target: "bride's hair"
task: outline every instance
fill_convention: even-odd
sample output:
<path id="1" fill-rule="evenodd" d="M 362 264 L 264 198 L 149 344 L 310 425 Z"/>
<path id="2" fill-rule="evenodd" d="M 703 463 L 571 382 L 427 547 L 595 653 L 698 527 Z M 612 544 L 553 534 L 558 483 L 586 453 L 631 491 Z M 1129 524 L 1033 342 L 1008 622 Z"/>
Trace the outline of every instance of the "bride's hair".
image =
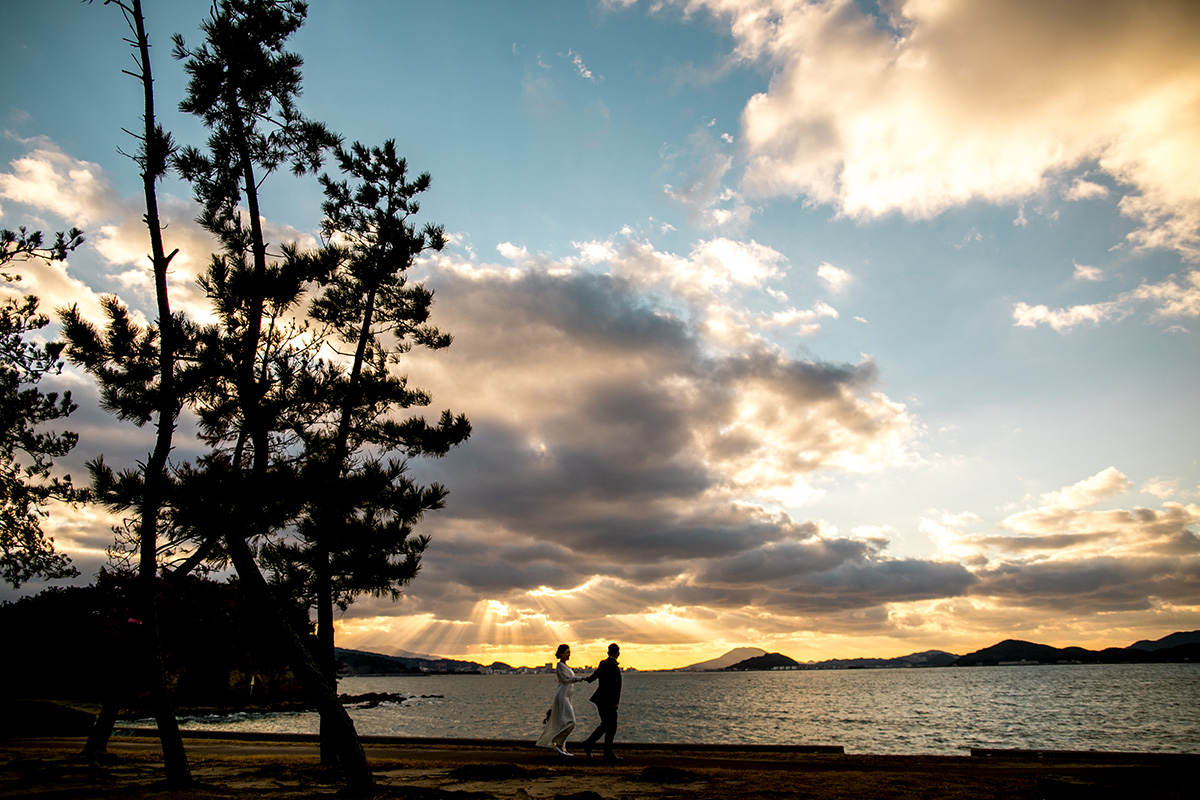
<path id="1" fill-rule="evenodd" d="M 569 651 L 569 645 L 564 643 L 559 645 L 557 649 L 555 654 L 557 658 L 561 660 L 563 656 L 564 652 Z"/>

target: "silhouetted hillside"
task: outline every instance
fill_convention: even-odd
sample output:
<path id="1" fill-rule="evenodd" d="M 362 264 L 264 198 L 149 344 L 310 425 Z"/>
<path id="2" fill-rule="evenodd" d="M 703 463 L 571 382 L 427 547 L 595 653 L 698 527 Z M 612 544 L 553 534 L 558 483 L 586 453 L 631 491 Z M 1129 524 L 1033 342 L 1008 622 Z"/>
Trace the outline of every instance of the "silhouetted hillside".
<path id="1" fill-rule="evenodd" d="M 144 662 L 144 638 L 136 611 L 137 584 L 131 576 L 105 571 L 93 586 L 57 587 L 0 606 L 0 629 L 19 655 L 0 659 L 0 680 L 9 698 L 30 698 L 99 703 L 112 695 L 114 685 L 122 708 L 132 714 L 145 713 L 149 700 L 140 672 Z M 270 634 L 250 610 L 235 581 L 225 584 L 194 577 L 178 581 L 159 600 L 163 653 L 171 695 L 179 709 L 274 707 L 303 703 L 302 693 Z"/>
<path id="2" fill-rule="evenodd" d="M 1098 652 L 1077 647 L 1060 648 L 1018 640 L 1006 640 L 993 646 L 962 656 L 955 662 L 955 666 L 978 666 L 1026 663 L 1050 664 L 1065 663 L 1098 664 L 1191 662 L 1200 659 L 1200 643 L 1191 643 L 1151 650 L 1131 647 L 1127 648 L 1107 648 Z"/>
<path id="3" fill-rule="evenodd" d="M 1156 641 L 1142 640 L 1130 645 L 1130 649 L 1136 649 L 1150 651 L 1155 651 L 1173 648 L 1191 644 L 1200 644 L 1200 630 L 1188 632 L 1175 632 Z"/>
<path id="4" fill-rule="evenodd" d="M 959 657 L 953 653 L 937 650 L 932 650 L 889 659 L 874 658 L 832 659 L 816 663 L 808 666 L 825 669 L 833 668 L 842 669 L 869 668 L 918 667 L 937 667 L 953 665 Z"/>
<path id="5" fill-rule="evenodd" d="M 408 656 L 391 656 L 368 652 L 339 648 L 335 648 L 335 653 L 339 666 L 339 675 L 378 675 L 435 673 L 439 674 L 478 673 L 482 671 L 482 666 L 474 662 L 437 658 L 427 659 Z"/>
<path id="6" fill-rule="evenodd" d="M 675 671 L 718 671 L 749 658 L 766 655 L 766 651 L 755 647 L 739 647 L 729 651 L 717 658 L 693 664 L 680 668 Z"/>
<path id="7" fill-rule="evenodd" d="M 798 667 L 799 663 L 787 656 L 777 653 L 768 653 L 764 655 L 749 658 L 727 667 L 726 671 L 751 671 L 770 670 L 779 667 Z"/>
<path id="8" fill-rule="evenodd" d="M 338 671 L 340 676 L 357 675 L 383 675 L 419 673 L 420 669 L 409 666 L 405 659 L 373 653 L 339 648 L 335 648 L 335 655 L 338 665 Z"/>

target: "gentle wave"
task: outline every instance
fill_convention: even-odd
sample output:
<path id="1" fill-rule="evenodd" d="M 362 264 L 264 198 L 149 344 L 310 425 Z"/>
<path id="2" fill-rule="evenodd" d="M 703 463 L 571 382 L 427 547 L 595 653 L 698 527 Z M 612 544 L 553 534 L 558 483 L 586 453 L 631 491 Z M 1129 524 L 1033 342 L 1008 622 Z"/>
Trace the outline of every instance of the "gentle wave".
<path id="1" fill-rule="evenodd" d="M 997 748 L 1200 753 L 1200 664 L 1088 665 L 735 673 L 625 673 L 617 739 L 625 742 L 840 745 L 849 753 L 904 754 L 961 754 L 969 748 Z M 403 703 L 348 709 L 360 734 L 455 738 L 536 739 L 556 686 L 553 675 L 345 677 L 338 691 L 354 694 L 389 692 L 409 697 Z M 183 728 L 261 732 L 316 733 L 319 726 L 315 712 L 291 712 L 182 719 Z M 571 741 L 585 738 L 599 721 L 587 687 L 574 694 L 577 725 Z"/>

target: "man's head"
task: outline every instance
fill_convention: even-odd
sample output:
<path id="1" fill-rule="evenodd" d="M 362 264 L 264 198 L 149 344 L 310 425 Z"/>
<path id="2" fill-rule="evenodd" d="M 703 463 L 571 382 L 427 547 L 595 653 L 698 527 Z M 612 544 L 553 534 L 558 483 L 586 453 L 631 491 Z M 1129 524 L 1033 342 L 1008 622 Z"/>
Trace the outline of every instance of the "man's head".
<path id="1" fill-rule="evenodd" d="M 608 647 L 608 655 L 614 659 L 618 657 L 620 652 L 619 646 L 615 643 L 611 643 Z"/>

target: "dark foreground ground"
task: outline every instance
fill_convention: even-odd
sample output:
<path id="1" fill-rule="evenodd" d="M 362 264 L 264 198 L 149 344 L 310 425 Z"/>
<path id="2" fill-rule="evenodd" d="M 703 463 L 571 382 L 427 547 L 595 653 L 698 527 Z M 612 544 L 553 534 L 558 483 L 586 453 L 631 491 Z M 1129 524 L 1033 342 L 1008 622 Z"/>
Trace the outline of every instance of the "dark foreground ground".
<path id="1" fill-rule="evenodd" d="M 951 756 L 881 756 L 754 750 L 659 749 L 644 745 L 626 747 L 620 764 L 554 757 L 527 744 L 430 741 L 381 743 L 368 741 L 367 752 L 379 785 L 379 797 L 418 800 L 534 800 L 661 800 L 677 798 L 719 798 L 736 800 L 798 798 L 971 798 L 1103 800 L 1107 798 L 1195 799 L 1200 782 L 1200 756 L 1008 752 L 1004 754 Z M 0 797 L 156 800 L 294 799 L 336 797 L 341 789 L 338 772 L 319 767 L 316 747 L 310 742 L 190 739 L 185 740 L 196 786 L 182 791 L 165 788 L 157 740 L 142 736 L 114 737 L 108 756 L 91 761 L 78 757 L 83 738 L 61 737 L 0 739 Z"/>

